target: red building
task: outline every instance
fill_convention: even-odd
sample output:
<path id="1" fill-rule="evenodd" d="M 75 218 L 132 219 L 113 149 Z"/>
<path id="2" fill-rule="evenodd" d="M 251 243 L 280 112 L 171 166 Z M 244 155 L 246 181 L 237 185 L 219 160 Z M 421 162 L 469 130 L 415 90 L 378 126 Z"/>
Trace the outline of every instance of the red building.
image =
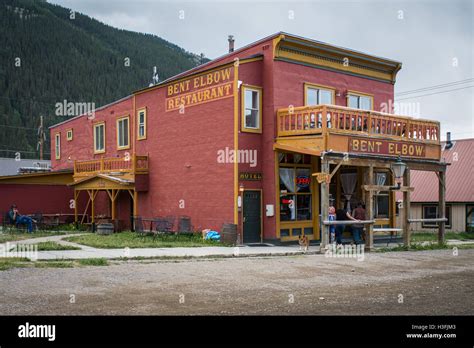
<path id="1" fill-rule="evenodd" d="M 395 196 L 388 185 L 394 185 L 396 179 L 390 170 L 391 164 L 400 156 L 408 167 L 404 185 L 409 185 L 409 169 L 438 171 L 444 176 L 445 164 L 440 162 L 439 122 L 382 113 L 393 102 L 395 77 L 402 63 L 284 33 L 277 33 L 204 64 L 96 110 L 94 115 L 82 115 L 51 127 L 52 169 L 74 169 L 74 186 L 76 199 L 90 202 L 91 216 L 104 215 L 120 220 L 124 228 L 130 227 L 130 216 L 189 216 L 195 229 L 211 228 L 220 230 L 223 223 L 237 223 L 244 242 L 295 240 L 302 233 L 319 240 L 322 229 L 327 232 L 327 208 L 330 203 L 340 207 L 361 200 L 367 203 L 369 216 L 375 221 L 368 229 L 395 227 Z M 378 185 L 382 191 L 375 191 L 366 185 Z"/>

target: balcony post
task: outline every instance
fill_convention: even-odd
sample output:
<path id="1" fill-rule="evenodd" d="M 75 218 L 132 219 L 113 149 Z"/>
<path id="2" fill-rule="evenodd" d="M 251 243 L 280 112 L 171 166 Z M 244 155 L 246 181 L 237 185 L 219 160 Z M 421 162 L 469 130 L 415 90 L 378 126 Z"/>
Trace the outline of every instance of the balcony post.
<path id="1" fill-rule="evenodd" d="M 325 181 L 320 184 L 321 192 L 321 220 L 325 221 L 329 219 L 329 211 L 328 213 L 329 205 L 329 184 Z M 329 243 L 329 225 L 325 225 L 324 223 L 321 225 L 320 242 L 320 253 L 325 253 L 326 250 Z M 329 174 L 329 170 L 330 168 L 328 160 L 323 157 L 321 159 L 321 172 L 325 174 Z"/>
<path id="2" fill-rule="evenodd" d="M 327 109 L 326 105 L 323 105 L 321 109 L 322 127 L 323 134 L 324 133 L 326 133 L 327 129 Z"/>
<path id="3" fill-rule="evenodd" d="M 102 172 L 103 172 L 104 168 L 104 160 L 102 157 L 100 160 L 100 167 L 99 171 Z"/>

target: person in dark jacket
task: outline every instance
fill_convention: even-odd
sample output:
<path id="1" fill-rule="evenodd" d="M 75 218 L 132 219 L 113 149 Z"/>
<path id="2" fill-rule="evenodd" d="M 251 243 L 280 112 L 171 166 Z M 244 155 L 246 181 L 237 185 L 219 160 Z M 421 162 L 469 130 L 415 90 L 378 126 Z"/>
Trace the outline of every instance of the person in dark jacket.
<path id="1" fill-rule="evenodd" d="M 357 220 L 353 218 L 346 209 L 341 208 L 337 210 L 336 211 L 336 221 L 342 221 L 353 220 Z M 341 225 L 336 225 L 336 243 L 338 244 L 342 244 L 342 235 L 344 231 L 346 225 L 340 224 Z"/>
<path id="2" fill-rule="evenodd" d="M 26 225 L 28 233 L 32 233 L 33 229 L 33 222 L 37 222 L 30 217 L 23 215 L 20 214 L 16 205 L 14 204 L 13 204 L 10 209 L 8 215 L 10 219 L 10 222 L 16 226 L 21 225 Z"/>

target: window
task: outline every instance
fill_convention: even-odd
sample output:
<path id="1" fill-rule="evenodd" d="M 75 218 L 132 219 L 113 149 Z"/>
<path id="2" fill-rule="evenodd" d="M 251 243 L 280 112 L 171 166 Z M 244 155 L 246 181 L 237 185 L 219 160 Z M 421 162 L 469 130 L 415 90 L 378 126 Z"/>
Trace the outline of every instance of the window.
<path id="1" fill-rule="evenodd" d="M 373 108 L 373 97 L 369 95 L 358 94 L 350 91 L 347 97 L 347 105 L 352 108 L 360 109 L 365 110 L 372 110 Z"/>
<path id="2" fill-rule="evenodd" d="M 375 218 L 388 218 L 390 214 L 389 211 L 390 204 L 389 203 L 389 198 L 390 196 L 388 191 L 380 191 L 375 194 L 374 200 L 375 208 L 374 206 Z M 388 172 L 376 172 L 374 176 L 375 176 L 376 184 L 381 186 L 388 185 Z"/>
<path id="3" fill-rule="evenodd" d="M 466 208 L 466 232 L 470 233 L 474 232 L 474 205 L 467 205 Z"/>
<path id="4" fill-rule="evenodd" d="M 242 99 L 243 103 L 242 108 L 242 131 L 247 132 L 261 133 L 261 116 L 262 112 L 261 108 L 262 100 L 262 92 L 260 87 L 243 86 L 242 91 Z"/>
<path id="5" fill-rule="evenodd" d="M 434 205 L 423 205 L 423 219 L 431 219 L 438 218 L 438 205 L 432 204 Z M 449 220 L 445 223 L 446 228 L 451 228 L 451 206 L 447 205 L 446 206 L 446 218 Z M 423 228 L 434 228 L 438 227 L 438 223 L 434 222 L 423 222 L 422 225 Z"/>
<path id="6" fill-rule="evenodd" d="M 58 134 L 55 134 L 55 157 L 56 159 L 60 159 L 61 151 L 61 144 L 60 133 L 56 133 Z"/>
<path id="7" fill-rule="evenodd" d="M 138 124 L 138 134 L 137 138 L 138 140 L 142 140 L 146 139 L 147 134 L 146 133 L 146 108 L 145 108 L 138 110 L 137 122 Z"/>
<path id="8" fill-rule="evenodd" d="M 322 86 L 314 85 L 305 83 L 305 105 L 313 105 L 330 104 L 334 104 L 335 90 Z"/>
<path id="9" fill-rule="evenodd" d="M 310 168 L 300 167 L 284 167 L 280 166 L 279 170 L 280 184 L 280 221 L 308 221 L 312 220 L 311 172 Z"/>
<path id="10" fill-rule="evenodd" d="M 101 153 L 105 152 L 105 123 L 103 122 L 94 125 L 94 153 Z"/>
<path id="11" fill-rule="evenodd" d="M 72 141 L 73 139 L 73 131 L 74 130 L 70 129 L 68 130 L 67 131 L 67 141 Z"/>
<path id="12" fill-rule="evenodd" d="M 129 117 L 127 116 L 128 117 L 124 117 L 117 119 L 117 147 L 119 150 L 122 149 L 128 149 L 130 144 L 129 143 Z"/>

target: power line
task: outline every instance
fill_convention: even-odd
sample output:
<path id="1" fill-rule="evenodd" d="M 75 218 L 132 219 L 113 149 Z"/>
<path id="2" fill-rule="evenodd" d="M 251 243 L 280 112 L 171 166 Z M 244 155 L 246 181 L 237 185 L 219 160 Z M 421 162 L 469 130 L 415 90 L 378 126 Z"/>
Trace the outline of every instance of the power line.
<path id="1" fill-rule="evenodd" d="M 474 86 L 465 86 L 467 87 L 463 87 L 449 90 L 441 91 L 433 93 L 425 94 L 411 97 L 396 99 L 398 101 L 402 100 L 419 98 L 421 97 L 433 95 L 445 93 L 454 91 L 461 90 L 469 88 L 473 88 Z"/>
<path id="2" fill-rule="evenodd" d="M 397 93 L 394 95 L 401 95 L 410 94 L 418 92 L 422 92 L 428 90 L 436 89 L 440 88 L 449 87 L 473 81 L 474 79 L 474 78 L 469 78 L 471 79 L 467 79 L 453 82 L 444 84 L 436 85 L 431 86 L 402 92 Z"/>

